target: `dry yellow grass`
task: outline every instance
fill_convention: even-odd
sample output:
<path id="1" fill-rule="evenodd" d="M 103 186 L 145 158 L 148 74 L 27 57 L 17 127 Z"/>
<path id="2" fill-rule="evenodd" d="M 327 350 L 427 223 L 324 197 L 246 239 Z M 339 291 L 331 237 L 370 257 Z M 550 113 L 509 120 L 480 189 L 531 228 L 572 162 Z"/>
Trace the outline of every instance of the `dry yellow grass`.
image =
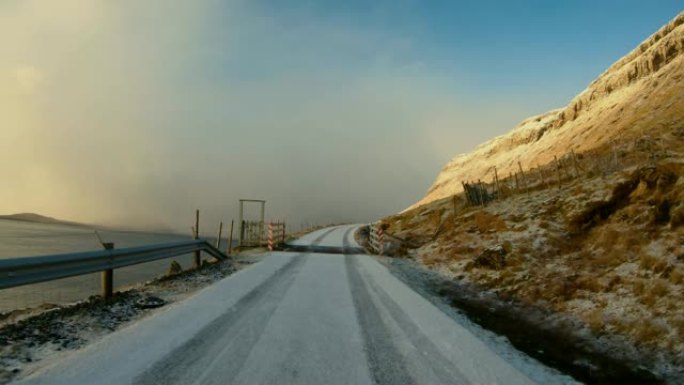
<path id="1" fill-rule="evenodd" d="M 600 333 L 605 327 L 604 314 L 601 309 L 594 309 L 584 315 L 583 319 L 589 328 L 596 333 Z"/>
<path id="2" fill-rule="evenodd" d="M 669 278 L 670 282 L 676 285 L 681 285 L 684 280 L 684 274 L 681 269 L 677 268 L 675 268 L 670 274 L 668 278 Z"/>
<path id="3" fill-rule="evenodd" d="M 668 328 L 661 320 L 646 319 L 634 324 L 631 331 L 636 342 L 642 345 L 649 346 L 658 345 L 668 333 Z"/>
<path id="4" fill-rule="evenodd" d="M 682 255 L 684 250 L 679 244 L 681 236 L 673 233 L 668 224 L 653 220 L 643 221 L 634 219 L 648 210 L 655 196 L 680 193 L 684 185 L 672 182 L 670 170 L 684 171 L 667 163 L 655 163 L 653 167 L 645 171 L 641 169 L 616 177 L 576 180 L 586 194 L 591 195 L 593 189 L 605 189 L 610 194 L 618 191 L 619 200 L 614 201 L 602 217 L 580 232 L 570 233 L 566 226 L 568 213 L 586 209 L 576 203 L 572 192 L 578 190 L 576 185 L 571 189 L 540 189 L 525 195 L 525 199 L 510 198 L 506 201 L 492 203 L 486 207 L 473 207 L 446 214 L 444 206 L 438 208 L 439 215 L 429 212 L 429 206 L 423 207 L 420 219 L 401 219 L 405 223 L 413 223 L 402 230 L 408 235 L 431 235 L 437 226 L 443 230 L 439 237 L 427 241 L 422 258 L 424 264 L 445 269 L 498 293 L 500 297 L 531 304 L 545 304 L 555 311 L 568 312 L 580 317 L 595 333 L 619 333 L 642 345 L 657 346 L 655 339 L 666 336 L 668 318 L 684 309 L 681 298 L 671 295 L 684 281 L 684 257 L 678 262 L 665 255 Z M 476 268 L 470 262 L 485 249 L 501 245 L 506 252 L 505 263 L 499 270 Z M 608 326 L 605 312 L 614 298 L 631 299 L 630 305 L 622 308 L 624 320 L 612 314 Z M 581 313 L 569 303 L 576 300 L 588 301 L 595 306 L 595 310 Z M 684 337 L 677 332 L 677 338 L 661 345 L 666 349 L 684 346 Z M 633 318 L 632 312 L 662 319 L 658 322 L 643 322 L 644 318 Z M 444 219 L 439 226 L 437 218 L 447 218 L 450 223 L 448 228 Z M 559 211 L 547 210 L 558 201 Z"/>
<path id="5" fill-rule="evenodd" d="M 669 282 L 667 280 L 659 278 L 657 278 L 653 280 L 652 286 L 650 291 L 651 295 L 652 295 L 656 297 L 662 297 L 666 295 L 670 292 Z"/>
<path id="6" fill-rule="evenodd" d="M 639 263 L 641 268 L 647 270 L 653 270 L 655 266 L 659 263 L 659 258 L 648 254 L 641 254 L 639 258 Z"/>
<path id="7" fill-rule="evenodd" d="M 475 224 L 481 233 L 485 233 L 490 231 L 506 231 L 508 228 L 505 222 L 497 215 L 484 211 L 475 213 L 474 218 Z"/>

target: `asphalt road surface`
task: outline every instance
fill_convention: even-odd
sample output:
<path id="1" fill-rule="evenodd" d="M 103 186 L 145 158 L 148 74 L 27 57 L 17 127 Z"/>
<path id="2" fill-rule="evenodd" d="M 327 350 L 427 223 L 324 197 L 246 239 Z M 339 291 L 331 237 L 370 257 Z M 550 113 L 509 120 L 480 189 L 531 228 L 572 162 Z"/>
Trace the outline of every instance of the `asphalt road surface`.
<path id="1" fill-rule="evenodd" d="M 294 242 L 298 252 L 272 252 L 261 261 L 205 289 L 187 300 L 174 304 L 83 349 L 75 352 L 22 380 L 26 384 L 299 384 L 526 384 L 535 383 L 467 330 L 392 275 L 373 257 L 359 253 L 360 249 L 353 238 L 354 226 L 342 226 L 316 231 Z M 334 254 L 317 252 L 332 247 L 342 252 Z"/>

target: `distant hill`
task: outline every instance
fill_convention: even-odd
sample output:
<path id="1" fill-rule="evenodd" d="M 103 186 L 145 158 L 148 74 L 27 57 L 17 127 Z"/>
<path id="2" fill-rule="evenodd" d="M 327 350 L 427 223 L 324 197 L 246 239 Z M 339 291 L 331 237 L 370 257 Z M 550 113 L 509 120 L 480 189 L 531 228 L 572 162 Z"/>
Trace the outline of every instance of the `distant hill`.
<path id="1" fill-rule="evenodd" d="M 4 215 L 0 215 L 0 219 L 9 220 L 29 222 L 35 223 L 52 224 L 58 224 L 82 227 L 86 225 L 80 223 L 68 221 L 61 220 L 50 217 L 45 216 L 34 213 L 17 213 L 19 214 Z"/>

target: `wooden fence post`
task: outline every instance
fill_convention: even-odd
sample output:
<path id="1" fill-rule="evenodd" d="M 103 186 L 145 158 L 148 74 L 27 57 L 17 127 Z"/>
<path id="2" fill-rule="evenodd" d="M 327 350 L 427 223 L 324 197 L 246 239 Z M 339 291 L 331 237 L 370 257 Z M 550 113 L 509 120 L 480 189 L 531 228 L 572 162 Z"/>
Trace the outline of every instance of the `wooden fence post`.
<path id="1" fill-rule="evenodd" d="M 482 190 L 483 188 L 482 183 L 480 179 L 478 179 L 478 189 L 480 200 L 481 205 L 484 206 L 485 206 L 485 195 Z"/>
<path id="2" fill-rule="evenodd" d="M 233 231 L 234 224 L 234 220 L 231 220 L 230 232 L 228 246 L 227 252 L 228 256 L 230 256 L 232 252 Z"/>
<path id="3" fill-rule="evenodd" d="M 561 177 L 560 166 L 558 161 L 557 156 L 554 156 L 555 163 L 556 167 L 558 184 L 558 187 L 560 190 L 561 186 Z"/>
<path id="4" fill-rule="evenodd" d="M 527 189 L 527 184 L 525 178 L 524 172 L 520 161 L 518 161 L 519 170 L 520 172 L 521 184 L 526 191 Z"/>
<path id="5" fill-rule="evenodd" d="M 462 185 L 466 199 L 467 203 L 470 205 L 472 205 L 472 201 L 468 190 L 467 185 L 464 181 L 461 181 Z"/>
<path id="6" fill-rule="evenodd" d="M 499 183 L 498 174 L 496 166 L 494 166 L 495 180 L 496 187 L 497 193 L 497 199 L 501 200 L 501 191 Z"/>
<path id="7" fill-rule="evenodd" d="M 282 242 L 285 243 L 286 239 L 286 223 L 287 222 L 283 221 L 282 226 Z"/>
<path id="8" fill-rule="evenodd" d="M 220 248 L 222 231 L 223 224 L 222 220 L 219 224 L 218 236 L 217 237 L 216 244 L 216 248 L 218 249 Z"/>
<path id="9" fill-rule="evenodd" d="M 518 174 L 517 171 L 514 175 L 515 179 L 515 187 L 517 192 L 521 191 L 520 190 L 520 187 L 518 178 Z"/>
<path id="10" fill-rule="evenodd" d="M 195 240 L 199 239 L 199 210 L 196 210 L 195 221 L 194 231 L 193 238 Z M 200 251 L 198 250 L 194 252 L 194 267 L 196 268 L 200 267 L 201 263 Z"/>

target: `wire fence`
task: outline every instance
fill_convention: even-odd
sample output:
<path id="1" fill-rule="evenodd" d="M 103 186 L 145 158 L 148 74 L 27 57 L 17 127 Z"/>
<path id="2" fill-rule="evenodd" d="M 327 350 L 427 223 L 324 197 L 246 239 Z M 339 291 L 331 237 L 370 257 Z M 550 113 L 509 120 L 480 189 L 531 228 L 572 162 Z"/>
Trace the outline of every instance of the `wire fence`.
<path id="1" fill-rule="evenodd" d="M 496 166 L 491 167 L 478 181 L 462 181 L 463 195 L 468 205 L 475 206 L 484 206 L 491 202 L 516 195 L 547 188 L 559 188 L 580 177 L 605 177 L 626 167 L 651 164 L 670 155 L 659 139 L 648 137 L 642 137 L 622 146 L 612 143 L 608 151 L 597 150 L 580 153 L 576 153 L 572 150 L 560 157 L 554 156 L 554 160 L 544 165 L 537 165 L 525 169 L 521 162 L 517 162 L 517 170 L 504 177 L 500 176 Z"/>

